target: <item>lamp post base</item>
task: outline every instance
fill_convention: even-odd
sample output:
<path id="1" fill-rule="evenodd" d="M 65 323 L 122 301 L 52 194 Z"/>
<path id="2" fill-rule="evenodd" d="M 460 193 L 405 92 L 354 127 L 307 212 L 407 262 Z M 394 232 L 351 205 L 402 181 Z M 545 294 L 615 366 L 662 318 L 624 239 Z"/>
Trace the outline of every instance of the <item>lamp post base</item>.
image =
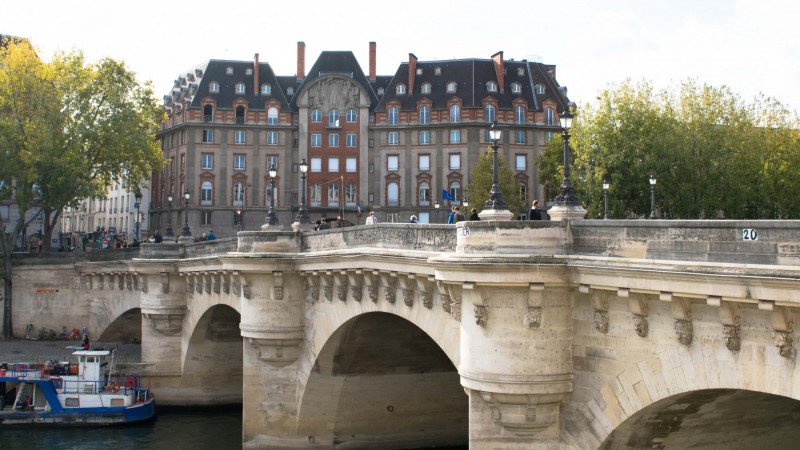
<path id="1" fill-rule="evenodd" d="M 580 205 L 555 205 L 546 212 L 552 220 L 580 220 L 585 219 L 587 211 Z"/>
<path id="2" fill-rule="evenodd" d="M 280 231 L 284 230 L 284 229 L 283 225 L 279 223 L 271 224 L 269 222 L 262 224 L 260 228 L 263 231 Z"/>
<path id="3" fill-rule="evenodd" d="M 296 221 L 291 224 L 292 231 L 295 232 L 309 231 L 314 230 L 314 224 L 312 223 L 303 223 L 299 221 Z"/>
<path id="4" fill-rule="evenodd" d="M 481 221 L 494 220 L 496 221 L 503 220 L 505 221 L 510 220 L 514 217 L 514 213 L 507 209 L 485 209 L 480 213 L 478 215 Z"/>

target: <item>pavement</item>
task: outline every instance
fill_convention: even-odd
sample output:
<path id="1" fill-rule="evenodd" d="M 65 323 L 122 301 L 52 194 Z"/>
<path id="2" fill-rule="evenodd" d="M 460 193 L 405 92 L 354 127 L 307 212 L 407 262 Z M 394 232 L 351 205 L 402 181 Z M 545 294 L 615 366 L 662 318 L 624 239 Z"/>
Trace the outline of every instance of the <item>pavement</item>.
<path id="1" fill-rule="evenodd" d="M 65 348 L 69 346 L 79 346 L 81 341 L 60 340 L 50 341 L 26 340 L 0 340 L 0 362 L 15 363 L 29 363 L 42 362 L 51 360 L 76 362 L 76 358 L 70 355 L 76 350 Z M 141 344 L 106 342 L 94 342 L 90 345 L 92 350 L 98 350 L 102 349 L 109 350 L 119 346 L 115 355 L 115 364 L 141 363 Z"/>

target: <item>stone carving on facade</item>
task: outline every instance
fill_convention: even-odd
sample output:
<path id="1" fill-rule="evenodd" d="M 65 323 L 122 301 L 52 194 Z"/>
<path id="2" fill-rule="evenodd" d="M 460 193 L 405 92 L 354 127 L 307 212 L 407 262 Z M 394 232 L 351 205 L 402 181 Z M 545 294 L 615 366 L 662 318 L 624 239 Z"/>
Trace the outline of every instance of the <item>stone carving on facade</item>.
<path id="1" fill-rule="evenodd" d="M 423 305 L 426 309 L 432 309 L 433 303 L 433 298 L 431 293 L 427 292 L 421 291 L 419 295 L 420 295 L 420 300 Z"/>
<path id="2" fill-rule="evenodd" d="M 542 323 L 542 307 L 528 307 L 527 314 L 526 312 L 525 322 L 528 328 L 540 328 Z"/>
<path id="3" fill-rule="evenodd" d="M 389 304 L 394 304 L 396 299 L 397 279 L 396 274 L 381 274 L 384 285 L 384 298 Z"/>
<path id="4" fill-rule="evenodd" d="M 674 321 L 674 328 L 676 332 L 679 342 L 684 345 L 691 345 L 693 338 L 693 326 L 691 320 L 681 320 L 679 319 Z"/>
<path id="5" fill-rule="evenodd" d="M 346 302 L 349 288 L 348 283 L 349 285 L 348 278 L 346 272 L 342 271 L 341 273 L 334 275 L 334 280 L 336 287 L 337 298 L 342 302 Z"/>
<path id="6" fill-rule="evenodd" d="M 735 325 L 723 325 L 723 338 L 726 346 L 729 350 L 734 351 L 739 351 L 741 347 L 740 331 L 740 327 Z"/>
<path id="7" fill-rule="evenodd" d="M 273 298 L 276 300 L 282 300 L 284 295 L 283 282 L 283 272 L 272 272 L 273 290 Z"/>
<path id="8" fill-rule="evenodd" d="M 223 293 L 225 294 L 229 294 L 230 292 L 230 276 L 227 274 L 223 273 L 221 277 L 222 281 L 222 285 Z"/>
<path id="9" fill-rule="evenodd" d="M 114 275 L 117 279 L 117 283 L 119 291 L 120 290 L 124 290 L 125 288 L 125 275 L 123 274 L 116 274 Z"/>
<path id="10" fill-rule="evenodd" d="M 162 294 L 169 294 L 170 292 L 170 287 L 169 278 L 168 274 L 164 273 L 161 273 L 161 290 Z"/>
<path id="11" fill-rule="evenodd" d="M 795 351 L 793 345 L 793 339 L 790 332 L 784 331 L 773 331 L 773 341 L 777 349 L 779 354 L 783 357 L 794 359 L 795 355 Z"/>
<path id="12" fill-rule="evenodd" d="M 405 305 L 409 307 L 413 307 L 414 295 L 414 291 L 411 289 L 402 289 L 403 299 Z"/>
<path id="13" fill-rule="evenodd" d="M 277 300 L 283 300 L 284 290 L 283 286 L 274 286 L 273 291 L 274 298 Z"/>
<path id="14" fill-rule="evenodd" d="M 321 275 L 321 281 L 323 284 L 323 292 L 324 296 L 327 301 L 332 301 L 333 295 L 333 277 L 329 275 Z"/>
<path id="15" fill-rule="evenodd" d="M 427 309 L 432 309 L 433 305 L 433 298 L 432 293 L 434 286 L 435 279 L 434 276 L 428 275 L 417 275 L 415 278 L 417 290 L 419 297 L 419 302 Z"/>
<path id="16" fill-rule="evenodd" d="M 185 312 L 176 312 L 174 311 L 170 313 L 143 313 L 143 315 L 148 321 L 154 330 L 163 335 L 175 335 L 181 331 Z"/>
<path id="17" fill-rule="evenodd" d="M 106 274 L 107 286 L 108 289 L 110 290 L 114 290 L 114 278 L 115 278 L 114 274 Z"/>
<path id="18" fill-rule="evenodd" d="M 646 338 L 649 333 L 649 322 L 647 318 L 649 310 L 646 298 L 640 294 L 631 295 L 629 289 L 625 288 L 619 288 L 617 291 L 617 297 L 628 300 L 629 307 L 633 315 L 634 328 L 638 336 Z"/>
<path id="19" fill-rule="evenodd" d="M 133 278 L 131 274 L 129 273 L 127 274 L 125 274 L 125 278 L 126 286 L 127 290 L 130 291 L 133 289 Z"/>
<path id="20" fill-rule="evenodd" d="M 560 404 L 569 394 L 534 395 L 495 393 L 481 391 L 480 395 L 490 406 L 492 413 L 492 419 L 510 433 L 523 436 L 533 436 L 545 429 L 552 426 L 558 426 L 560 415 Z"/>
<path id="21" fill-rule="evenodd" d="M 140 289 L 140 277 L 138 273 L 133 273 L 132 276 L 133 290 L 135 291 L 139 291 Z"/>
<path id="22" fill-rule="evenodd" d="M 363 286 L 359 284 L 355 284 L 351 285 L 351 294 L 353 298 L 353 300 L 359 302 L 362 300 L 363 290 Z"/>
<path id="23" fill-rule="evenodd" d="M 140 280 L 141 292 L 146 293 L 148 292 L 148 286 L 147 282 L 145 278 L 141 278 L 141 276 L 140 275 Z"/>
<path id="24" fill-rule="evenodd" d="M 215 273 L 212 277 L 212 281 L 213 285 L 212 289 L 215 294 L 220 294 L 221 275 Z"/>
<path id="25" fill-rule="evenodd" d="M 320 295 L 319 282 L 320 282 L 319 277 L 311 274 L 306 274 L 305 278 L 306 290 L 306 296 L 311 302 L 315 302 L 319 301 L 319 293 Z"/>
<path id="26" fill-rule="evenodd" d="M 608 333 L 609 327 L 609 312 L 606 310 L 593 310 L 593 322 L 594 328 L 598 331 L 602 333 Z M 646 319 L 644 316 L 635 316 L 638 317 L 643 317 L 646 322 Z M 633 320 L 636 321 L 636 319 Z M 645 334 L 646 337 L 646 331 Z"/>
<path id="27" fill-rule="evenodd" d="M 240 295 L 240 287 L 239 283 L 235 280 L 231 279 L 231 287 L 232 293 L 235 297 Z"/>
<path id="28" fill-rule="evenodd" d="M 246 299 L 248 300 L 251 299 L 251 289 L 249 285 L 245 284 L 243 284 L 242 287 L 242 296 Z"/>
<path id="29" fill-rule="evenodd" d="M 634 328 L 638 336 L 643 337 L 647 337 L 649 330 L 649 325 L 648 320 L 646 316 L 638 315 L 634 314 L 633 316 Z"/>
<path id="30" fill-rule="evenodd" d="M 489 314 L 488 307 L 485 305 L 474 305 L 474 313 L 477 325 L 481 326 L 485 326 L 488 322 L 488 318 Z"/>
<path id="31" fill-rule="evenodd" d="M 196 291 L 199 295 L 203 293 L 203 281 L 202 276 L 198 275 L 189 275 L 194 278 L 194 283 Z"/>
<path id="32" fill-rule="evenodd" d="M 186 292 L 189 293 L 193 293 L 194 291 L 194 278 L 191 276 L 186 276 Z"/>
<path id="33" fill-rule="evenodd" d="M 302 339 L 274 339 L 252 338 L 247 338 L 250 343 L 256 351 L 258 358 L 262 361 L 274 367 L 283 367 L 297 360 L 299 353 L 299 349 Z"/>
<path id="34" fill-rule="evenodd" d="M 211 294 L 212 287 L 212 283 L 211 276 L 206 274 L 207 275 L 203 275 L 205 290 L 206 294 Z"/>

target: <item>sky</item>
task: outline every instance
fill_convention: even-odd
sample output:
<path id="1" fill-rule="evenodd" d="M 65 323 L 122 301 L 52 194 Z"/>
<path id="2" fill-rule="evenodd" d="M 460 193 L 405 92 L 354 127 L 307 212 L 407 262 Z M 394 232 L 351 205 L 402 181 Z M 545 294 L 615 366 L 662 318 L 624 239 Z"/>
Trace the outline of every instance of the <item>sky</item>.
<path id="1" fill-rule="evenodd" d="M 506 59 L 528 59 L 556 65 L 558 83 L 567 87 L 570 100 L 580 105 L 594 102 L 600 92 L 627 80 L 651 82 L 657 89 L 672 88 L 689 79 L 714 86 L 726 86 L 749 103 L 758 93 L 773 97 L 792 110 L 800 111 L 800 4 L 794 0 L 575 0 L 568 2 L 513 0 L 497 3 L 473 0 L 446 1 L 406 0 L 399 2 L 369 2 L 352 0 L 287 2 L 242 0 L 230 3 L 202 0 L 189 2 L 88 0 L 8 0 L 0 11 L 0 33 L 31 39 L 45 60 L 58 51 L 82 51 L 90 63 L 108 57 L 124 61 L 142 82 L 151 81 L 158 97 L 168 94 L 175 78 L 209 59 L 252 60 L 255 53 L 279 75 L 295 75 L 297 66 L 297 41 L 306 42 L 306 71 L 323 50 L 351 50 L 367 73 L 369 42 L 377 42 L 377 75 L 393 75 L 411 52 L 421 61 L 469 58 L 487 59 L 500 50 Z"/>

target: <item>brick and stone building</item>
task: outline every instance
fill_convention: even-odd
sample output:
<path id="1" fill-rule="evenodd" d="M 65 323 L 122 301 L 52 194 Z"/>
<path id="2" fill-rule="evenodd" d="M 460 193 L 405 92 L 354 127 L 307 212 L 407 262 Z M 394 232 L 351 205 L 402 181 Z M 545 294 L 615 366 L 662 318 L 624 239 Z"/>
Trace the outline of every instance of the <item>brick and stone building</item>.
<path id="1" fill-rule="evenodd" d="M 293 76 L 278 75 L 256 54 L 253 61 L 210 60 L 180 75 L 163 101 L 169 116 L 158 133 L 168 164 L 162 172 L 153 175 L 151 227 L 164 230 L 168 223 L 168 193 L 173 192 L 172 224 L 180 229 L 186 215 L 194 236 L 213 229 L 218 236 L 230 236 L 239 230 L 256 230 L 263 222 L 274 193 L 274 208 L 283 227 L 294 221 L 302 198 L 303 180 L 298 166 L 305 160 L 308 165 L 305 200 L 312 219 L 340 216 L 356 224 L 358 211 L 376 210 L 380 221 L 406 221 L 413 213 L 423 222 L 444 221 L 451 202 L 457 204 L 471 195 L 478 202 L 485 201 L 485 194 L 465 192 L 470 180 L 469 170 L 488 147 L 487 131 L 494 120 L 505 130 L 500 151 L 513 170 L 520 194 L 527 200 L 544 197 L 533 160 L 553 133 L 559 131 L 558 116 L 568 104 L 566 90 L 557 83 L 554 66 L 526 60 L 505 60 L 502 51 L 488 58 L 421 61 L 413 54 L 391 75 L 376 75 L 376 43 L 370 42 L 368 72 L 364 72 L 351 51 L 324 51 L 307 71 L 304 42 L 297 43 L 297 73 Z M 442 190 L 448 191 L 456 201 L 442 201 Z M 271 165 L 278 171 L 274 181 L 268 176 Z M 191 195 L 187 207 L 184 203 L 184 191 Z M 440 202 L 441 218 L 433 206 Z M 242 211 L 238 227 L 236 211 Z"/>

